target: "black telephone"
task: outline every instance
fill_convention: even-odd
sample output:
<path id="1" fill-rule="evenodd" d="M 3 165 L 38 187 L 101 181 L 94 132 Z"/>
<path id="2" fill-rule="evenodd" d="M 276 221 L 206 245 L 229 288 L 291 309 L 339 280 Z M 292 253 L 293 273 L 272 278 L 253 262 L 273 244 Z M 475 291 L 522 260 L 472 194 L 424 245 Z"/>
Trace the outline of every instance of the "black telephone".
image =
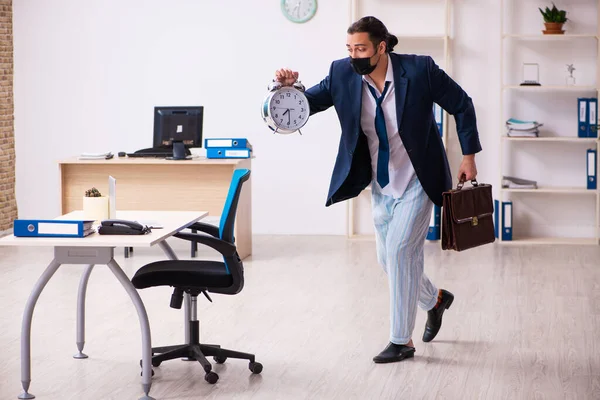
<path id="1" fill-rule="evenodd" d="M 135 221 L 133 221 L 114 219 L 101 220 L 101 225 L 98 230 L 98 234 L 117 235 L 136 235 L 145 234 L 151 232 L 150 228 L 142 225 Z"/>

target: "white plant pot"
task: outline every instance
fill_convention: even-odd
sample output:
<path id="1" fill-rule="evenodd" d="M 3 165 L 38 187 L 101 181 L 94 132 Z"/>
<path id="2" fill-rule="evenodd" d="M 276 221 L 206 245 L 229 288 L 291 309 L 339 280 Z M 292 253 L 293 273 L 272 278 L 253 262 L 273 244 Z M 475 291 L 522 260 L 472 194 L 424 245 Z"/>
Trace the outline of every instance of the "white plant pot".
<path id="1" fill-rule="evenodd" d="M 109 218 L 109 198 L 104 196 L 100 197 L 87 197 L 83 196 L 83 214 L 85 219 L 88 220 L 100 221 Z"/>

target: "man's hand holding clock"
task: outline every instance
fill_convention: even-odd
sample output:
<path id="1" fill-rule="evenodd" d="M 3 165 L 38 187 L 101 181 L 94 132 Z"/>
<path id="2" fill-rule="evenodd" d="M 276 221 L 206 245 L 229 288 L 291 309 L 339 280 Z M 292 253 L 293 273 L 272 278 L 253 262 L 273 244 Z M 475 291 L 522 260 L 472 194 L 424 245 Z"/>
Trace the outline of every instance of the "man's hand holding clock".
<path id="1" fill-rule="evenodd" d="M 281 83 L 285 86 L 290 86 L 297 81 L 299 74 L 298 72 L 295 72 L 289 69 L 283 68 L 285 69 L 280 69 L 276 71 L 276 80 Z"/>

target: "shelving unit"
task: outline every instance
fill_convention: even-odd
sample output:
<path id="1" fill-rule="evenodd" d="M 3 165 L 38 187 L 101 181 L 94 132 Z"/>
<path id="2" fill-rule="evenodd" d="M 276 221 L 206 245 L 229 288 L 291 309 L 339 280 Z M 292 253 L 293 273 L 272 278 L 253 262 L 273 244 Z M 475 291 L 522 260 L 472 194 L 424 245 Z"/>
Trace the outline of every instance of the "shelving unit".
<path id="1" fill-rule="evenodd" d="M 443 47 L 443 56 L 444 64 L 440 67 L 449 75 L 451 75 L 451 56 L 450 51 L 451 29 L 451 0 L 444 0 L 443 4 L 445 16 L 445 24 L 443 33 L 439 34 L 400 34 L 396 35 L 399 41 L 398 46 L 401 47 L 409 41 L 418 42 L 430 42 L 438 45 L 441 40 Z M 374 234 L 357 234 L 355 231 L 356 202 L 353 198 L 347 201 L 347 238 L 362 240 L 375 240 Z M 357 20 L 361 17 L 359 9 L 361 0 L 350 0 L 350 21 L 353 22 Z M 442 127 L 443 134 L 442 141 L 445 149 L 447 147 L 448 133 L 448 114 L 442 110 L 443 114 Z M 365 189 L 361 195 L 370 194 L 370 186 Z M 387 26 L 390 32 L 394 32 L 394 27 Z M 368 4 L 366 0 L 361 1 Z M 439 59 L 434 61 L 439 63 Z"/>
<path id="2" fill-rule="evenodd" d="M 598 140 L 595 138 L 588 138 L 566 137 L 568 136 L 560 137 L 559 136 L 553 137 L 539 137 L 535 138 L 523 137 L 511 137 L 503 136 L 502 139 L 506 141 L 521 142 L 561 142 L 584 143 L 594 143 Z"/>
<path id="3" fill-rule="evenodd" d="M 525 91 L 536 91 L 540 92 L 547 91 L 562 91 L 573 92 L 595 91 L 597 90 L 595 86 L 576 86 L 578 85 L 570 86 L 553 85 L 535 86 L 525 86 L 511 85 L 503 86 L 503 89 L 509 89 Z"/>
<path id="4" fill-rule="evenodd" d="M 505 173 L 504 156 L 506 151 L 518 151 L 514 147 L 523 144 L 544 143 L 559 146 L 577 146 L 584 144 L 581 149 L 592 148 L 599 149 L 599 138 L 580 138 L 575 136 L 576 130 L 569 136 L 561 136 L 530 138 L 506 137 L 505 120 L 512 116 L 505 115 L 505 99 L 506 93 L 517 92 L 526 92 L 533 96 L 542 96 L 561 95 L 573 96 L 574 100 L 578 97 L 598 97 L 598 88 L 600 81 L 600 1 L 595 2 L 597 13 L 596 21 L 597 33 L 588 33 L 570 34 L 567 27 L 564 35 L 524 34 L 505 33 L 505 6 L 509 0 L 501 0 L 500 5 L 501 32 L 500 59 L 501 64 L 500 73 L 500 89 L 501 94 L 500 105 L 501 126 L 500 131 L 501 138 L 499 160 L 500 165 L 499 172 L 498 187 L 500 204 L 508 199 L 513 202 L 512 214 L 514 218 L 515 210 L 519 206 L 522 195 L 532 195 L 539 194 L 543 195 L 543 201 L 552 202 L 555 196 L 573 196 L 588 199 L 591 195 L 595 200 L 595 210 L 590 210 L 595 216 L 594 235 L 590 237 L 527 237 L 519 236 L 519 232 L 515 228 L 514 220 L 512 226 L 513 240 L 502 240 L 501 227 L 498 242 L 502 244 L 511 245 L 519 244 L 528 245 L 555 245 L 559 244 L 576 245 L 598 245 L 600 238 L 600 190 L 589 190 L 584 187 L 566 187 L 540 186 L 536 189 L 516 189 L 502 188 L 502 178 Z M 505 70 L 506 66 L 505 57 L 506 43 L 510 40 L 519 42 L 528 41 L 544 41 L 551 42 L 592 40 L 596 43 L 592 50 L 596 52 L 596 68 L 595 85 L 547 85 L 542 82 L 542 86 L 520 86 L 505 82 Z M 496 210 L 498 214 L 498 222 L 503 220 L 503 206 Z M 527 7 L 535 7 L 535 3 L 520 3 L 520 8 Z M 572 102 L 573 106 L 565 111 L 572 114 L 576 112 L 576 104 Z M 586 171 L 573 171 L 573 176 L 582 176 Z M 577 122 L 576 113 L 573 119 L 574 129 Z M 600 172 L 600 159 L 597 167 Z"/>

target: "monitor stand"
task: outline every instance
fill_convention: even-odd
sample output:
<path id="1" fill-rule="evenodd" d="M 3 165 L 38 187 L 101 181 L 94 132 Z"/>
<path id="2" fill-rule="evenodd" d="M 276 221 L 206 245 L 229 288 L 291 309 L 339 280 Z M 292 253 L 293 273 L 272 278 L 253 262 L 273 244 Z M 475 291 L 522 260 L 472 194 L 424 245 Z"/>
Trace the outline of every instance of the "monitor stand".
<path id="1" fill-rule="evenodd" d="M 173 155 L 172 159 L 175 160 L 185 160 L 189 159 L 186 154 L 186 149 L 183 142 L 179 141 L 173 141 L 172 144 L 173 151 Z"/>

